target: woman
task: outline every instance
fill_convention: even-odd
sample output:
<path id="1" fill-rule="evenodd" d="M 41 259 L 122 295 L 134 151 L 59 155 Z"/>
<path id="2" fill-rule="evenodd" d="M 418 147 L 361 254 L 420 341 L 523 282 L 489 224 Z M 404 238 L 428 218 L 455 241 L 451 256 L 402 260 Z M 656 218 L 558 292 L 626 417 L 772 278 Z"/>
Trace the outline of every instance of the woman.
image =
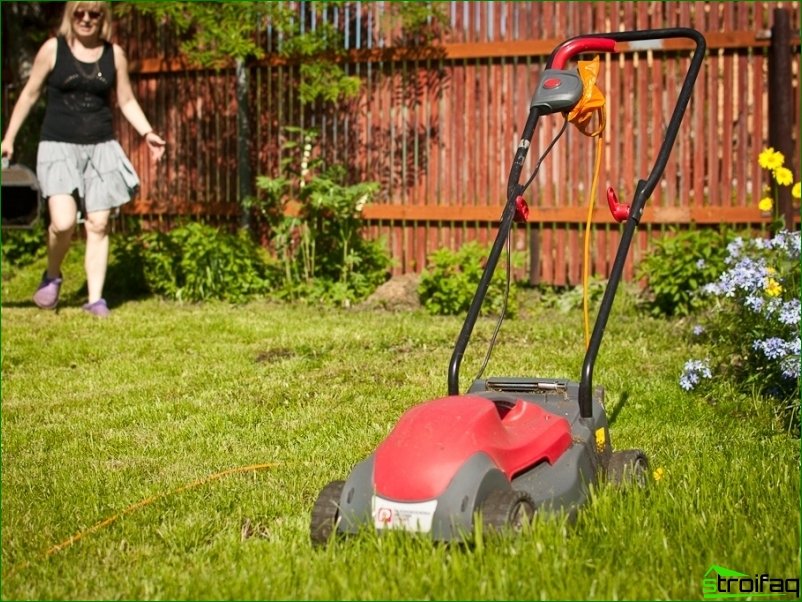
<path id="1" fill-rule="evenodd" d="M 139 185 L 138 176 L 113 135 L 111 91 L 116 90 L 117 103 L 124 117 L 145 140 L 155 162 L 164 155 L 165 141 L 155 133 L 134 96 L 128 73 L 127 57 L 121 47 L 109 41 L 111 33 L 111 8 L 107 2 L 67 2 L 58 35 L 46 41 L 36 55 L 29 78 L 14 108 L 0 149 L 4 158 L 11 158 L 17 133 L 41 94 L 43 87 L 47 86 L 47 103 L 37 155 L 37 175 L 43 196 L 47 198 L 50 221 L 47 234 L 48 265 L 33 299 L 38 307 L 51 310 L 57 306 L 62 278 L 60 268 L 71 242 L 79 212 L 85 221 L 86 237 L 85 266 L 89 299 L 82 309 L 96 316 L 105 317 L 110 312 L 102 295 L 108 263 L 109 241 L 109 219 L 112 211 L 131 200 Z"/>

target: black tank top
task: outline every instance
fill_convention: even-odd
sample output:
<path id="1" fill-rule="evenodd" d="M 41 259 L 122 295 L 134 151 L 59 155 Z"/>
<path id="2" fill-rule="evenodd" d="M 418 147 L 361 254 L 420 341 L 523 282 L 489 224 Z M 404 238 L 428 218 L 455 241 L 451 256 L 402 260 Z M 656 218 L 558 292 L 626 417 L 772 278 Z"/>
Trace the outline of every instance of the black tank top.
<path id="1" fill-rule="evenodd" d="M 99 60 L 94 63 L 83 63 L 74 57 L 65 39 L 59 35 L 57 39 L 57 55 L 55 65 L 47 80 L 47 102 L 40 140 L 85 144 L 95 144 L 111 140 L 114 136 L 110 94 L 116 83 L 116 73 L 112 43 L 106 42 Z"/>

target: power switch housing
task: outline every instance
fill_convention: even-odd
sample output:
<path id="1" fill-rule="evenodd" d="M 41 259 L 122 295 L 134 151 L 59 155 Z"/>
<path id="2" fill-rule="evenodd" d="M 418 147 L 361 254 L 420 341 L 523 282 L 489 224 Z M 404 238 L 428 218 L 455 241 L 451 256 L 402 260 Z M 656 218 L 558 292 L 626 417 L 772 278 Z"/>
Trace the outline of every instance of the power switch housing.
<path id="1" fill-rule="evenodd" d="M 572 109 L 581 98 L 583 91 L 583 84 L 577 73 L 565 70 L 547 69 L 543 73 L 538 87 L 531 101 L 530 108 L 538 108 L 541 114 L 549 114 Z"/>

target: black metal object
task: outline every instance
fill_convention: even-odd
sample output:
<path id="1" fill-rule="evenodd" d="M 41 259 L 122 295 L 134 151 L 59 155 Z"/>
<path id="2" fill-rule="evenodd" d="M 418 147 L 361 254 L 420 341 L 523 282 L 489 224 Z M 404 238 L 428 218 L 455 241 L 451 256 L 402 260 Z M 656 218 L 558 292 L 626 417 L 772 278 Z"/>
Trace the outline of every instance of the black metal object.
<path id="1" fill-rule="evenodd" d="M 675 140 L 706 50 L 706 41 L 700 32 L 688 28 L 671 28 L 665 29 L 595 34 L 571 38 L 556 48 L 547 61 L 546 68 L 550 69 L 559 50 L 580 40 L 601 38 L 618 42 L 645 42 L 676 38 L 692 39 L 696 46 L 656 161 L 647 179 L 639 181 L 610 275 L 583 364 L 578 398 L 581 418 L 592 417 L 592 379 L 594 366 L 634 233 L 638 226 L 646 202 L 662 176 Z M 524 191 L 519 182 L 522 169 L 540 113 L 539 107 L 532 107 L 530 111 L 510 172 L 507 188 L 507 201 L 501 217 L 498 234 L 489 254 L 486 266 L 455 346 L 448 369 L 448 395 L 459 395 L 459 369 L 493 274 L 515 217 L 515 198 Z"/>
<path id="2" fill-rule="evenodd" d="M 3 167 L 0 181 L 2 188 L 0 195 L 0 207 L 2 214 L 2 229 L 11 228 L 25 229 L 33 227 L 39 219 L 41 196 L 37 178 L 34 172 L 25 166 L 15 164 Z"/>

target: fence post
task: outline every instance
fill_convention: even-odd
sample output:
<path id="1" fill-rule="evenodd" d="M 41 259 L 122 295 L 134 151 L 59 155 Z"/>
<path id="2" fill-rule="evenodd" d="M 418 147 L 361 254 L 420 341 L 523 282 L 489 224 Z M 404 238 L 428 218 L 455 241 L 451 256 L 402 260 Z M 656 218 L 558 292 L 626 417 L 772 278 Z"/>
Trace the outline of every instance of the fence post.
<path id="1" fill-rule="evenodd" d="M 773 21 L 768 59 L 769 145 L 783 154 L 791 170 L 795 167 L 790 164 L 794 155 L 791 127 L 788 125 L 793 123 L 792 99 L 791 39 L 790 13 L 788 9 L 776 8 L 773 12 Z M 795 217 L 789 186 L 779 186 L 773 181 L 772 186 L 776 193 L 777 206 L 774 213 L 783 220 L 785 229 L 790 230 L 794 228 Z"/>

